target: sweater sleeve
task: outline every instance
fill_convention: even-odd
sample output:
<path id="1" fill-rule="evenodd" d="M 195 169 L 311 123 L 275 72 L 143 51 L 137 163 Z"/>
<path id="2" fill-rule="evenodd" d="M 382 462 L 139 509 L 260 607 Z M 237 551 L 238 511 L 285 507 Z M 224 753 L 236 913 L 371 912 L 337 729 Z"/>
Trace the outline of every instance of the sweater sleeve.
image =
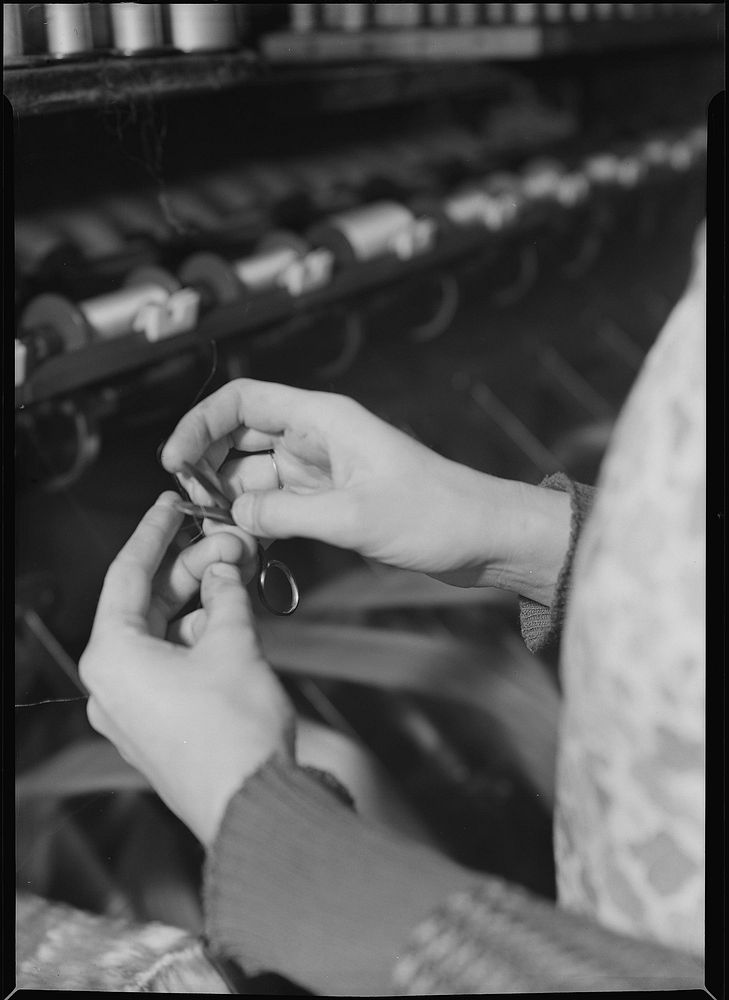
<path id="1" fill-rule="evenodd" d="M 217 953 L 233 959 L 250 975 L 274 971 L 321 995 L 397 995 L 410 993 L 503 992 L 550 988 L 583 990 L 698 986 L 701 970 L 692 958 L 615 935 L 497 879 L 470 872 L 441 855 L 365 821 L 297 765 L 272 759 L 232 798 L 206 863 L 204 892 L 207 935 Z"/>
<path id="2" fill-rule="evenodd" d="M 575 482 L 563 473 L 559 472 L 546 477 L 539 486 L 569 493 L 571 502 L 571 525 L 568 549 L 557 580 L 554 603 L 549 607 L 523 597 L 520 604 L 521 633 L 527 647 L 531 652 L 537 652 L 556 642 L 561 632 L 571 583 L 572 564 L 580 533 L 591 509 L 595 493 L 595 488 Z"/>

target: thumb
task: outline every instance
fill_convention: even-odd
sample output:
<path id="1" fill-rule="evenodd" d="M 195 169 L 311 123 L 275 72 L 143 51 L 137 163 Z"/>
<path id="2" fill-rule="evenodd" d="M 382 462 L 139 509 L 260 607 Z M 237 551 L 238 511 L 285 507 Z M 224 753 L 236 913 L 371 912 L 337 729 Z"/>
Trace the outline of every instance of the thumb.
<path id="1" fill-rule="evenodd" d="M 238 497 L 232 507 L 232 514 L 238 526 L 260 538 L 278 538 L 300 537 L 314 539 L 343 547 L 356 548 L 359 540 L 354 536 L 353 529 L 352 504 L 344 491 L 333 490 L 322 493 L 301 495 L 286 491 L 271 490 L 245 493 Z"/>
<path id="2" fill-rule="evenodd" d="M 207 617 L 205 632 L 214 634 L 222 629 L 250 627 L 252 615 L 249 600 L 237 566 L 221 562 L 211 564 L 205 571 L 201 583 L 200 598 Z"/>

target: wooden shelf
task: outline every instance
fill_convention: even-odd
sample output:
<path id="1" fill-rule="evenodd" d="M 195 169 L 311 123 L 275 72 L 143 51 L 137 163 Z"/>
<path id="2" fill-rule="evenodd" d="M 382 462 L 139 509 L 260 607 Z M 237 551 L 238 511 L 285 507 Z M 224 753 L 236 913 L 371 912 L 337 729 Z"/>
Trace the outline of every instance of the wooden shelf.
<path id="1" fill-rule="evenodd" d="M 447 60 L 462 64 L 487 59 L 501 64 L 535 59 L 677 44 L 720 42 L 723 22 L 720 10 L 685 17 L 653 18 L 643 21 L 612 21 L 563 24 L 477 25 L 470 27 L 369 29 L 358 32 L 334 31 L 315 31 L 310 33 L 278 32 L 262 38 L 262 51 L 276 65 L 295 65 L 349 61 L 393 59 L 415 62 L 436 62 Z"/>
<path id="2" fill-rule="evenodd" d="M 3 76 L 4 92 L 16 114 L 22 116 L 46 114 L 93 107 L 103 108 L 117 103 L 182 96 L 197 93 L 214 92 L 248 83 L 259 71 L 259 62 L 254 53 L 243 52 L 196 55 L 166 54 L 141 57 L 105 57 L 75 61 L 50 61 L 37 57 L 35 64 L 5 68 Z"/>
<path id="3" fill-rule="evenodd" d="M 507 65 L 528 60 L 678 44 L 722 44 L 724 15 L 721 9 L 694 16 L 577 24 L 480 26 L 468 28 L 369 30 L 353 33 L 332 31 L 307 34 L 277 32 L 261 38 L 262 57 L 250 50 L 199 54 L 164 53 L 145 57 L 118 57 L 107 55 L 79 61 L 60 61 L 30 56 L 28 64 L 4 68 L 4 91 L 17 116 L 38 116 L 79 109 L 108 108 L 124 103 L 175 98 L 241 90 L 258 102 L 290 103 L 297 113 L 304 109 L 312 113 L 374 107 L 485 90 L 503 83 Z"/>
<path id="4" fill-rule="evenodd" d="M 119 104 L 211 94 L 239 89 L 256 102 L 282 104 L 315 113 L 382 106 L 487 89 L 504 83 L 504 73 L 482 62 L 422 67 L 398 63 L 382 63 L 351 66 L 272 68 L 250 51 L 199 55 L 168 54 L 155 56 L 121 58 L 105 57 L 77 62 L 46 62 L 4 69 L 4 92 L 17 116 L 37 116 L 82 109 L 107 109 Z"/>
<path id="5" fill-rule="evenodd" d="M 489 238 L 480 228 L 456 234 L 444 240 L 429 252 L 404 262 L 391 257 L 357 265 L 337 273 L 331 283 L 322 289 L 294 298 L 282 291 L 242 297 L 239 302 L 216 307 L 202 319 L 196 330 L 152 344 L 140 334 L 131 334 L 114 340 L 97 342 L 79 350 L 53 357 L 43 363 L 24 385 L 15 390 L 15 407 L 32 405 L 158 362 L 196 347 L 207 341 L 235 337 L 251 339 L 266 329 L 298 316 L 304 316 L 345 301 L 348 305 L 372 291 L 449 265 L 462 258 L 487 249 Z"/>

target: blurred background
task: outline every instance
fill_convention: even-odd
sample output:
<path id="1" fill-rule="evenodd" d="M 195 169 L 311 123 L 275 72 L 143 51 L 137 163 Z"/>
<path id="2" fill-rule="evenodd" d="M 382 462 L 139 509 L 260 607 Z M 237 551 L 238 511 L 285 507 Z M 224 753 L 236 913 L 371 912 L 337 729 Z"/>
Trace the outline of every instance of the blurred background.
<path id="1" fill-rule="evenodd" d="M 535 483 L 557 469 L 593 484 L 614 421 L 645 355 L 686 284 L 695 230 L 706 209 L 707 104 L 723 83 L 723 4 L 177 4 L 4 4 L 4 91 L 12 108 L 14 195 L 16 857 L 18 890 L 88 910 L 201 931 L 200 847 L 129 766 L 89 728 L 75 679 L 105 569 L 157 493 L 173 485 L 156 460 L 157 449 L 194 399 L 241 375 L 345 393 L 444 455 L 490 473 Z M 301 583 L 301 608 L 291 620 L 260 613 L 263 643 L 300 712 L 299 757 L 340 776 L 363 811 L 479 870 L 494 872 L 553 899 L 551 815 L 559 682 L 554 659 L 528 655 L 519 638 L 517 600 L 494 590 L 462 591 L 365 562 L 350 553 L 302 540 L 275 544 Z M 252 979 L 233 972 L 238 992 L 300 991 L 271 977 Z"/>

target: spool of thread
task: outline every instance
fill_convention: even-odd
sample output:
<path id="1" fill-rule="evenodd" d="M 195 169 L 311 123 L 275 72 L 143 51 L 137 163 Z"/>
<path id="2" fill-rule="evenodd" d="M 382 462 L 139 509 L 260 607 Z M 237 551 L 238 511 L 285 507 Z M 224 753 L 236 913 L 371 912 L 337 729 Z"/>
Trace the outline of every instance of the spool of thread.
<path id="1" fill-rule="evenodd" d="M 427 7 L 428 24 L 433 27 L 443 27 L 449 24 L 450 16 L 450 3 L 429 3 Z"/>
<path id="2" fill-rule="evenodd" d="M 501 231 L 513 218 L 503 200 L 492 197 L 481 188 L 469 187 L 446 198 L 442 204 L 443 213 L 450 222 L 457 226 L 481 226 L 492 232 Z"/>
<path id="3" fill-rule="evenodd" d="M 421 5 L 416 3 L 390 3 L 378 2 L 373 5 L 373 13 L 375 25 L 382 28 L 412 27 L 420 24 L 421 12 Z"/>
<path id="4" fill-rule="evenodd" d="M 522 173 L 522 192 L 527 199 L 540 201 L 549 200 L 557 201 L 557 194 L 560 181 L 564 171 L 558 162 L 548 159 L 537 159 L 528 164 Z"/>
<path id="5" fill-rule="evenodd" d="M 45 5 L 45 10 L 48 53 L 57 58 L 77 58 L 87 55 L 93 50 L 92 29 L 89 3 L 55 3 Z"/>
<path id="6" fill-rule="evenodd" d="M 163 44 L 161 5 L 157 3 L 141 3 L 121 2 L 109 4 L 110 8 L 114 49 L 124 55 L 132 55 L 136 53 L 159 50 Z"/>
<path id="7" fill-rule="evenodd" d="M 476 3 L 454 3 L 456 20 L 457 25 L 461 27 L 470 27 L 475 25 L 479 22 L 480 16 L 480 4 Z"/>
<path id="8" fill-rule="evenodd" d="M 506 20 L 507 14 L 507 3 L 486 3 L 484 12 L 485 18 L 488 24 L 495 25 L 503 24 Z"/>
<path id="9" fill-rule="evenodd" d="M 608 20 L 612 18 L 614 14 L 614 4 L 610 3 L 597 3 L 593 5 L 595 17 L 599 20 Z"/>
<path id="10" fill-rule="evenodd" d="M 399 234 L 415 223 L 415 216 L 408 208 L 396 202 L 380 201 L 332 216 L 324 222 L 313 227 L 307 235 L 308 240 L 314 247 L 325 247 L 332 252 L 339 263 L 363 262 L 391 253 L 393 241 Z"/>
<path id="11" fill-rule="evenodd" d="M 485 192 L 493 199 L 497 201 L 507 224 L 513 224 L 517 222 L 525 207 L 525 203 L 519 179 L 515 175 L 501 171 L 489 175 L 482 186 Z"/>
<path id="12" fill-rule="evenodd" d="M 287 267 L 304 256 L 310 248 L 297 234 L 276 230 L 262 239 L 253 254 L 230 262 L 217 254 L 206 252 L 194 254 L 184 262 L 179 272 L 180 280 L 184 286 L 200 289 L 215 304 L 226 304 L 240 299 L 244 292 L 257 293 L 268 291 L 276 287 L 278 278 Z"/>
<path id="13" fill-rule="evenodd" d="M 308 245 L 300 238 L 294 234 L 272 233 L 259 244 L 256 253 L 251 256 L 234 262 L 233 269 L 242 286 L 252 291 L 263 291 L 274 287 L 279 276 L 290 264 L 299 259 L 309 250 Z"/>
<path id="14" fill-rule="evenodd" d="M 126 288 L 116 292 L 100 296 L 81 302 L 79 308 L 88 323 L 101 339 L 113 339 L 131 332 L 133 322 L 142 307 L 150 303 L 162 303 L 170 296 L 168 290 L 156 284 L 140 284 L 139 286 Z"/>
<path id="15" fill-rule="evenodd" d="M 3 65 L 12 65 L 23 61 L 22 57 L 24 53 L 21 13 L 21 5 L 17 3 L 4 3 L 3 8 Z"/>
<path id="16" fill-rule="evenodd" d="M 362 30 L 367 26 L 368 13 L 367 4 L 361 3 L 325 3 L 320 6 L 324 29 L 340 31 L 357 31 Z"/>
<path id="17" fill-rule="evenodd" d="M 290 13 L 290 25 L 292 30 L 297 33 L 309 33 L 313 31 L 317 24 L 316 9 L 317 5 L 313 3 L 293 3 L 289 5 Z"/>
<path id="18" fill-rule="evenodd" d="M 585 3 L 571 3 L 569 6 L 569 15 L 571 20 L 577 22 L 583 22 L 589 20 L 591 11 L 590 9 L 592 5 Z"/>
<path id="19" fill-rule="evenodd" d="M 364 3 L 344 3 L 339 5 L 342 9 L 340 20 L 340 26 L 341 30 L 354 32 L 363 30 L 367 26 L 368 14 L 368 5 Z"/>
<path id="20" fill-rule="evenodd" d="M 56 293 L 44 293 L 31 300 L 21 316 L 20 328 L 25 337 L 37 345 L 44 339 L 50 346 L 49 353 L 76 350 L 95 340 L 109 340 L 132 333 L 135 318 L 142 308 L 148 304 L 165 302 L 171 293 L 179 288 L 179 284 L 170 274 L 155 268 L 145 268 L 131 276 L 127 286 L 114 292 L 89 299 L 76 304 Z"/>
<path id="21" fill-rule="evenodd" d="M 236 48 L 238 43 L 235 14 L 235 4 L 220 3 L 177 3 L 169 5 L 172 45 L 183 52 L 226 50 Z"/>
<path id="22" fill-rule="evenodd" d="M 550 23 L 555 23 L 563 21 L 565 19 L 566 7 L 564 3 L 547 3 L 542 5 L 543 15 L 545 20 Z"/>
<path id="23" fill-rule="evenodd" d="M 618 184 L 619 160 L 614 153 L 607 151 L 590 155 L 583 161 L 582 168 L 589 182 L 597 186 L 613 186 Z"/>
<path id="24" fill-rule="evenodd" d="M 536 22 L 538 18 L 538 4 L 534 3 L 514 3 L 510 5 L 511 7 L 513 22 L 521 25 L 526 24 L 532 24 Z"/>

